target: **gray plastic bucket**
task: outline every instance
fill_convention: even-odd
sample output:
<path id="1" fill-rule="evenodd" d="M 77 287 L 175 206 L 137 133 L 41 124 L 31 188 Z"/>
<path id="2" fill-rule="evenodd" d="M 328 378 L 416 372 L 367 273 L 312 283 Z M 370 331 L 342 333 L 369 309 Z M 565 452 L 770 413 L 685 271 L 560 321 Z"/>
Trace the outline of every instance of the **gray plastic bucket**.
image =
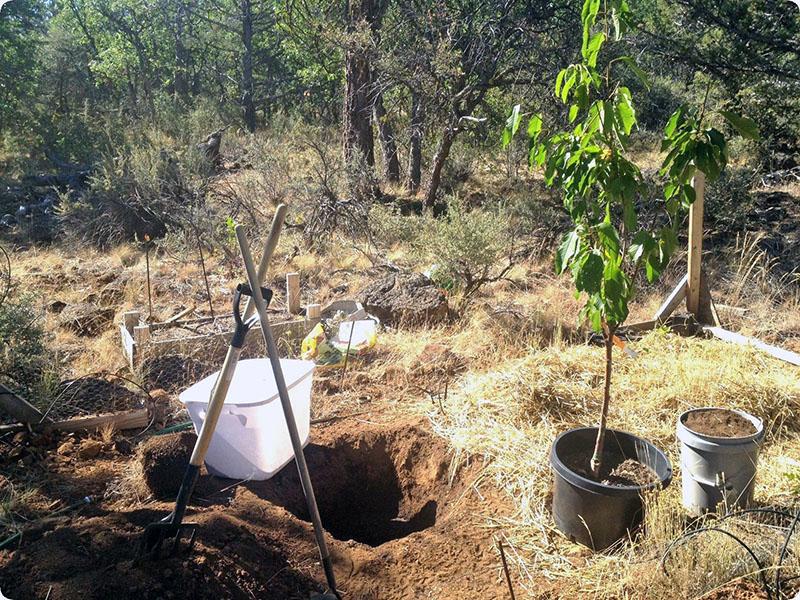
<path id="1" fill-rule="evenodd" d="M 710 511 L 715 511 L 720 502 L 729 509 L 737 507 L 746 508 L 751 501 L 754 487 L 759 449 L 764 437 L 764 428 L 761 420 L 743 411 L 709 407 L 688 410 L 677 419 L 677 437 L 680 443 L 683 506 L 693 515 L 698 516 Z M 732 438 L 715 437 L 698 433 L 686 427 L 683 421 L 689 413 L 703 410 L 721 410 L 735 412 L 755 425 L 756 432 L 748 436 Z"/>

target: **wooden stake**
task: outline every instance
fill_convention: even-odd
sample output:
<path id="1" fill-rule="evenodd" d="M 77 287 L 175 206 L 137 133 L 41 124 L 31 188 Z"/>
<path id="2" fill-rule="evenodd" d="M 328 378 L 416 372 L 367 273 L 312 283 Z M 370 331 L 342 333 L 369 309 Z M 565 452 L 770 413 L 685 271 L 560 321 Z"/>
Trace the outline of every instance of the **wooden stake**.
<path id="1" fill-rule="evenodd" d="M 313 321 L 321 319 L 321 304 L 309 304 L 306 308 L 306 320 Z"/>
<path id="2" fill-rule="evenodd" d="M 139 325 L 141 316 L 139 311 L 127 311 L 123 313 L 123 323 L 126 330 L 131 334 L 132 334 L 135 326 Z"/>
<path id="3" fill-rule="evenodd" d="M 133 336 L 136 344 L 141 351 L 143 345 L 148 342 L 149 342 L 151 333 L 149 325 L 139 325 L 134 328 Z"/>
<path id="4" fill-rule="evenodd" d="M 689 216 L 688 280 L 687 281 L 687 311 L 699 319 L 701 294 L 703 219 L 705 183 L 705 174 L 698 170 L 695 175 L 693 183 L 695 191 L 695 200 L 690 207 Z"/>
<path id="5" fill-rule="evenodd" d="M 682 301 L 686 298 L 688 282 L 688 273 L 679 282 L 663 303 L 654 316 L 654 320 L 659 321 L 664 321 L 670 316 Z"/>
<path id="6" fill-rule="evenodd" d="M 97 415 L 86 417 L 79 417 L 54 423 L 48 425 L 48 428 L 55 429 L 66 432 L 86 430 L 97 430 L 109 425 L 113 425 L 115 429 L 121 430 L 145 428 L 150 424 L 151 418 L 146 409 L 136 409 L 131 411 L 102 415 Z"/>
<path id="7" fill-rule="evenodd" d="M 766 343 L 756 338 L 749 337 L 717 327 L 705 326 L 703 331 L 721 340 L 735 344 L 754 347 L 780 360 L 787 362 L 796 366 L 800 366 L 800 354 L 772 345 Z"/>
<path id="8" fill-rule="evenodd" d="M 287 309 L 290 314 L 299 314 L 300 310 L 300 277 L 299 273 L 288 273 L 286 276 L 287 302 Z"/>

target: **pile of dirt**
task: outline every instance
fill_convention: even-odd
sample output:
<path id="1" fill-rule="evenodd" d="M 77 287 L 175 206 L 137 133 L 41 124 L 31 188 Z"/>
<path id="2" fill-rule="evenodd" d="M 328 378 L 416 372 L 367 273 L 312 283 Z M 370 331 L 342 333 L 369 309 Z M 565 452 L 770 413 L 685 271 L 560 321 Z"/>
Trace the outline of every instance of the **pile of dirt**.
<path id="1" fill-rule="evenodd" d="M 604 485 L 613 486 L 645 486 L 659 481 L 658 475 L 649 467 L 632 458 L 627 457 L 616 448 L 607 448 L 603 451 L 599 477 L 595 477 L 591 471 L 590 464 L 593 448 L 585 448 L 566 453 L 563 459 L 564 464 L 572 471 L 588 479 L 599 481 Z"/>
<path id="2" fill-rule="evenodd" d="M 477 493 L 473 484 L 484 465 L 473 463 L 453 470 L 445 442 L 429 433 L 420 422 L 402 422 L 386 425 L 349 421 L 316 430 L 306 452 L 340 589 L 347 600 L 392 600 L 422 598 L 502 597 L 506 593 L 491 533 L 476 513 L 499 502 L 494 492 Z M 204 508 L 193 507 L 185 519 L 200 525 L 194 551 L 188 556 L 171 557 L 154 563 L 134 560 L 143 526 L 166 515 L 173 507 L 167 502 L 115 512 L 101 506 L 91 516 L 41 523 L 27 530 L 17 551 L 0 553 L 0 589 L 14 600 L 48 597 L 52 600 L 80 598 L 125 600 L 157 598 L 240 599 L 258 598 L 307 599 L 311 593 L 324 591 L 324 579 L 294 465 L 290 464 L 272 480 L 231 486 L 232 481 L 202 476 L 194 500 Z"/>
<path id="3" fill-rule="evenodd" d="M 683 424 L 689 429 L 697 433 L 714 437 L 727 438 L 734 438 L 745 437 L 756 433 L 756 429 L 753 423 L 741 415 L 731 410 L 717 409 L 709 409 L 707 410 L 696 410 L 688 413 L 683 419 Z"/>
<path id="4" fill-rule="evenodd" d="M 747 580 L 740 580 L 729 583 L 714 590 L 702 596 L 699 600 L 760 600 L 768 598 L 763 588 L 755 582 Z"/>
<path id="5" fill-rule="evenodd" d="M 139 460 L 141 464 L 143 481 L 154 497 L 163 499 L 174 498 L 177 494 L 196 440 L 196 435 L 192 432 L 182 432 L 175 434 L 171 434 L 151 437 L 140 446 L 139 453 Z"/>
<path id="6" fill-rule="evenodd" d="M 377 317 L 386 325 L 415 325 L 440 323 L 448 317 L 449 311 L 447 297 L 428 277 L 419 273 L 392 273 L 370 284 L 361 293 L 362 303 L 367 312 Z"/>

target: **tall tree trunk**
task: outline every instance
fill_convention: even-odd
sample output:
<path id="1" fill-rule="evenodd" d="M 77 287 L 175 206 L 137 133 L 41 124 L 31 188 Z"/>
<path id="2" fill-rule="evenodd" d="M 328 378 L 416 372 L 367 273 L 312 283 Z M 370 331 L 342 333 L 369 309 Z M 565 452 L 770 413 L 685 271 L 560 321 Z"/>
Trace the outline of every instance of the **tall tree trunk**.
<path id="1" fill-rule="evenodd" d="M 422 142 L 423 112 L 421 99 L 418 92 L 411 90 L 411 97 L 410 141 L 408 171 L 408 179 L 407 186 L 408 192 L 415 195 L 419 189 L 421 182 Z"/>
<path id="2" fill-rule="evenodd" d="M 251 0 L 241 0 L 241 23 L 242 27 L 241 36 L 243 48 L 242 61 L 241 101 L 245 125 L 250 134 L 256 131 L 256 111 L 254 101 L 253 58 L 253 25 L 252 4 Z"/>
<path id="3" fill-rule="evenodd" d="M 345 57 L 345 82 L 343 116 L 343 153 L 346 164 L 362 163 L 370 167 L 374 167 L 374 141 L 371 123 L 371 96 L 372 70 L 370 65 L 369 50 L 360 42 L 354 39 L 362 21 L 375 28 L 380 18 L 381 0 L 349 0 L 347 7 L 348 31 L 351 35 Z"/>
<path id="4" fill-rule="evenodd" d="M 374 166 L 374 141 L 370 118 L 369 98 L 370 76 L 369 63 L 359 50 L 348 50 L 346 59 L 344 103 L 343 117 L 344 139 L 344 158 L 346 163 L 363 162 L 370 167 Z"/>
<path id="5" fill-rule="evenodd" d="M 389 119 L 384 105 L 382 92 L 378 91 L 374 95 L 373 106 L 374 116 L 378 129 L 382 152 L 384 160 L 384 167 L 386 179 L 391 182 L 400 182 L 400 163 L 393 128 Z"/>
<path id="6" fill-rule="evenodd" d="M 444 165 L 448 157 L 454 141 L 458 132 L 457 125 L 458 121 L 455 118 L 444 130 L 433 159 L 430 177 L 424 200 L 424 207 L 429 210 L 434 206 L 441 180 L 442 173 Z"/>
<path id="7" fill-rule="evenodd" d="M 174 24 L 175 48 L 174 87 L 175 95 L 183 102 L 187 101 L 189 93 L 188 75 L 190 58 L 189 53 L 184 43 L 184 36 L 186 16 L 186 8 L 183 2 L 178 2 L 177 10 L 175 11 Z"/>

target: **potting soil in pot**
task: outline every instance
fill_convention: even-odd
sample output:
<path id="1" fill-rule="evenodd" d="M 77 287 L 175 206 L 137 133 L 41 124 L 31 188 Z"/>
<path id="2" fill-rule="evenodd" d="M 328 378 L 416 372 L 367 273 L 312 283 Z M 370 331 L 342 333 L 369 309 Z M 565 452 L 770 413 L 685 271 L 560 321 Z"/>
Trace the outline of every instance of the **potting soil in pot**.
<path id="1" fill-rule="evenodd" d="M 604 451 L 599 481 L 605 485 L 616 486 L 645 486 L 659 481 L 657 474 L 650 468 L 632 458 L 627 458 L 617 449 Z M 590 469 L 591 456 L 581 450 L 567 454 L 564 458 L 564 464 L 572 471 L 590 480 L 596 480 Z"/>
<path id="2" fill-rule="evenodd" d="M 733 411 L 718 409 L 690 411 L 683 420 L 684 425 L 694 432 L 713 437 L 732 438 L 745 437 L 756 433 L 756 429 L 753 423 L 741 415 Z"/>

